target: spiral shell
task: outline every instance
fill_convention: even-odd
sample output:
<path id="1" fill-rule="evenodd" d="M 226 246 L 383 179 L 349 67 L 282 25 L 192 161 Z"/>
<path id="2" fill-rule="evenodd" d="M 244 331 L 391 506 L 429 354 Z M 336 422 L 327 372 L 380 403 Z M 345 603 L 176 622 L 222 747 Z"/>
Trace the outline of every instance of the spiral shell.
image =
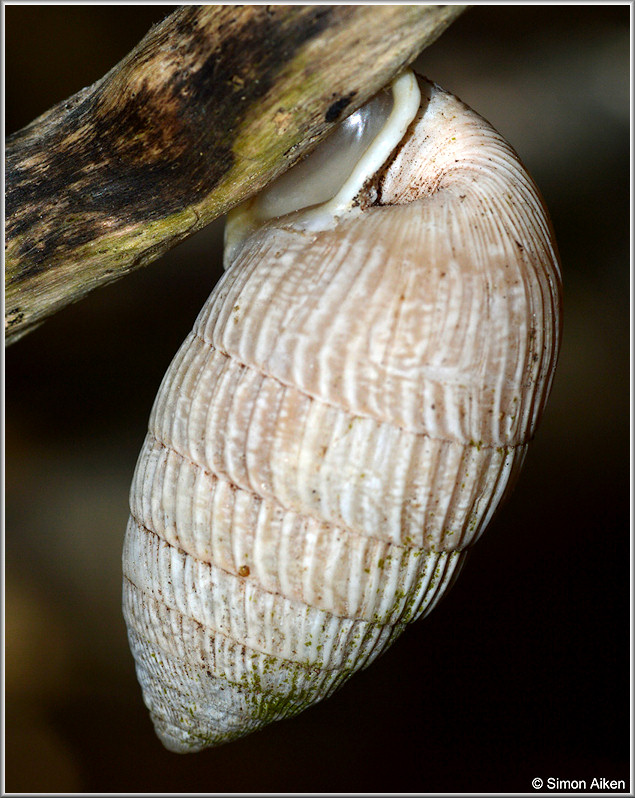
<path id="1" fill-rule="evenodd" d="M 124 612 L 139 680 L 159 738 L 173 752 L 195 751 L 239 737 L 328 697 L 358 669 L 369 665 L 411 622 L 429 612 L 458 574 L 468 547 L 479 537 L 517 474 L 543 409 L 554 371 L 559 339 L 560 274 L 551 227 L 540 197 L 512 149 L 480 116 L 434 84 L 406 72 L 393 86 L 393 104 L 380 97 L 380 124 L 341 186 L 323 188 L 280 211 L 288 187 L 282 182 L 232 214 L 227 233 L 227 272 L 213 291 L 162 381 L 134 477 L 124 553 Z"/>

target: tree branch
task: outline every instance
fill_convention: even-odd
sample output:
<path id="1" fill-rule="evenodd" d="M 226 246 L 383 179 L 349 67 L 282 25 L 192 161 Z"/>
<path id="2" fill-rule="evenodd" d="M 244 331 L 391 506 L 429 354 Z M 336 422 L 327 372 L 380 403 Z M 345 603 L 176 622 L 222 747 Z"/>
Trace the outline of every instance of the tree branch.
<path id="1" fill-rule="evenodd" d="M 152 28 L 138 46 L 100 80 L 54 107 L 6 140 L 6 342 L 12 343 L 60 308 L 91 290 L 153 260 L 255 192 L 305 154 L 342 118 L 364 103 L 427 46 L 467 7 L 463 6 L 316 5 L 312 6 L 184 6 Z"/>

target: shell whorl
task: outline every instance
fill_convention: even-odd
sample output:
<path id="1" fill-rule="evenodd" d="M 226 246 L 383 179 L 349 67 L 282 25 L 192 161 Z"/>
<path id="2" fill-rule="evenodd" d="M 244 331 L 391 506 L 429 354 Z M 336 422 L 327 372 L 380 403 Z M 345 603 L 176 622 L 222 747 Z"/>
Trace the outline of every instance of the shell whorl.
<path id="1" fill-rule="evenodd" d="M 238 212 L 228 271 L 212 293 L 162 381 L 134 477 L 124 553 L 124 609 L 139 679 L 159 737 L 171 751 L 193 751 L 238 737 L 323 699 L 385 649 L 415 619 L 429 612 L 458 574 L 468 546 L 478 538 L 513 482 L 544 407 L 552 379 L 559 342 L 560 273 L 550 223 L 538 193 L 510 147 L 482 118 L 437 86 L 420 79 L 420 106 L 397 148 L 362 187 L 352 208 L 326 224 L 314 225 L 315 207 L 252 224 L 244 209 Z"/>

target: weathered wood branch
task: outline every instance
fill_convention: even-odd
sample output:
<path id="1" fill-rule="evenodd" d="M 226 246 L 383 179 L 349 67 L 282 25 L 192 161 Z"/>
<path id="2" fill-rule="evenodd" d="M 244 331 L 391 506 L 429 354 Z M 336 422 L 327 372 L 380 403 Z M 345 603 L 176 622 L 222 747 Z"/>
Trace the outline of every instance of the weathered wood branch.
<path id="1" fill-rule="evenodd" d="M 15 341 L 51 314 L 91 290 L 159 257 L 170 248 L 255 192 L 313 147 L 338 120 L 360 106 L 441 34 L 466 6 L 317 5 L 313 6 L 183 6 L 151 30 L 138 46 L 100 80 L 54 107 L 6 140 L 6 254 L 5 331 L 7 343 Z"/>

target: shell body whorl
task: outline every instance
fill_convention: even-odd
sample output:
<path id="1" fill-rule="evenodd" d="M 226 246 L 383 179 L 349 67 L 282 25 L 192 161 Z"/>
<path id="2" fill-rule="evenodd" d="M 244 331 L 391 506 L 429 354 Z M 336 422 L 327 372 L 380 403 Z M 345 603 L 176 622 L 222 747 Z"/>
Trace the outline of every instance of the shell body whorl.
<path id="1" fill-rule="evenodd" d="M 559 342 L 560 273 L 549 221 L 535 188 L 506 142 L 479 116 L 440 88 L 420 79 L 422 102 L 399 147 L 361 192 L 355 206 L 328 225 L 303 225 L 304 210 L 259 223 L 234 244 L 228 270 L 210 297 L 162 382 L 134 477 L 124 553 L 124 611 L 144 697 L 162 742 L 173 751 L 193 751 L 238 737 L 323 699 L 385 649 L 410 622 L 429 611 L 458 574 L 467 549 L 481 534 L 517 474 L 549 393 Z"/>

